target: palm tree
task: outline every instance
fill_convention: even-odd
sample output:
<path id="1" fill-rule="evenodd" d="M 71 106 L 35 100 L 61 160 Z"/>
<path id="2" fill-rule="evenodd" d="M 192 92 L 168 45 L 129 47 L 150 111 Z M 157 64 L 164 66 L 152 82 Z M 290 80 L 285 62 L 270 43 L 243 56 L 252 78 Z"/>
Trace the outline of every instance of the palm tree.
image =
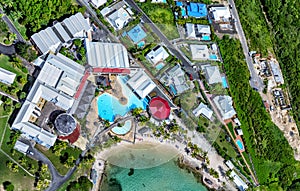
<path id="1" fill-rule="evenodd" d="M 5 7 L 12 8 L 13 6 L 13 0 L 6 0 L 4 1 Z"/>

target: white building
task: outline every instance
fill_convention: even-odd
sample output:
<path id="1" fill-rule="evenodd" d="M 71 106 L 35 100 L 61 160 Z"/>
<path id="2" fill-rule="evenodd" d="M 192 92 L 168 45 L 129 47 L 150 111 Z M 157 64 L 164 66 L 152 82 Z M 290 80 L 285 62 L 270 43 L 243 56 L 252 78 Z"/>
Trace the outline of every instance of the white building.
<path id="1" fill-rule="evenodd" d="M 185 74 L 183 70 L 181 69 L 180 65 L 177 65 L 175 66 L 169 70 L 168 70 L 164 73 L 160 79 L 161 82 L 170 87 L 171 85 L 171 89 L 175 95 L 180 94 L 189 89 L 189 87 L 187 83 L 185 78 Z M 172 89 L 172 88 L 176 88 L 174 89 L 176 90 Z"/>
<path id="2" fill-rule="evenodd" d="M 233 179 L 233 181 L 237 186 L 239 190 L 243 191 L 247 189 L 248 189 L 248 185 L 237 175 L 235 171 L 232 171 L 230 175 Z"/>
<path id="3" fill-rule="evenodd" d="M 221 83 L 222 81 L 221 75 L 219 70 L 218 66 L 216 66 L 206 65 L 202 67 L 203 70 L 205 74 L 206 79 L 208 83 L 208 84 L 212 85 L 211 84 Z"/>
<path id="4" fill-rule="evenodd" d="M 127 85 L 132 88 L 133 91 L 141 98 L 145 98 L 156 86 L 156 85 L 150 78 L 143 70 L 136 72 L 127 82 Z"/>
<path id="5" fill-rule="evenodd" d="M 50 86 L 55 88 L 60 91 L 62 91 L 67 94 L 71 96 L 74 96 L 80 83 L 83 76 L 84 76 L 85 68 L 72 60 L 66 57 L 59 53 L 57 55 L 51 54 L 50 53 L 37 79 L 41 82 L 43 82 Z"/>
<path id="6" fill-rule="evenodd" d="M 50 50 L 53 52 L 55 52 L 61 44 L 61 41 L 55 33 L 51 27 L 47 27 L 47 28 L 31 36 L 31 40 L 42 54 L 46 53 Z"/>
<path id="7" fill-rule="evenodd" d="M 278 63 L 276 63 L 272 60 L 268 63 L 270 63 L 270 65 L 274 79 L 276 83 L 280 84 L 284 84 L 284 80 L 282 74 Z"/>
<path id="8" fill-rule="evenodd" d="M 212 7 L 210 8 L 210 12 L 212 12 L 213 18 L 216 22 L 229 22 L 230 16 L 231 18 L 231 14 L 228 6 L 223 6 L 225 7 Z"/>
<path id="9" fill-rule="evenodd" d="M 98 9 L 98 8 L 103 5 L 108 1 L 106 0 L 90 0 L 90 2 L 94 7 Z"/>
<path id="10" fill-rule="evenodd" d="M 87 58 L 88 64 L 92 66 L 92 67 L 109 68 L 129 68 L 129 62 L 127 49 L 121 44 L 119 43 L 109 43 L 95 42 L 91 42 L 87 41 L 86 44 Z"/>
<path id="11" fill-rule="evenodd" d="M 209 25 L 202 25 L 198 24 L 186 23 L 186 34 L 187 38 L 192 39 L 196 39 L 203 40 L 202 36 L 210 36 L 211 34 L 211 30 Z"/>
<path id="12" fill-rule="evenodd" d="M 0 68 L 0 82 L 5 83 L 3 84 L 11 85 L 13 83 L 16 76 L 16 74 L 9 71 L 3 68 Z"/>
<path id="13" fill-rule="evenodd" d="M 67 43 L 73 38 L 81 38 L 86 37 L 86 32 L 90 30 L 90 25 L 88 19 L 85 19 L 81 13 L 75 13 L 77 14 L 70 16 L 72 17 L 67 18 L 60 23 L 58 22 L 51 27 L 47 27 L 46 29 L 39 31 L 41 32 L 36 33 L 31 36 L 31 42 L 36 46 L 39 51 L 43 54 L 47 53 L 49 50 L 53 52 L 56 52 L 58 48 Z"/>
<path id="14" fill-rule="evenodd" d="M 195 116 L 198 117 L 200 115 L 201 115 L 205 117 L 210 120 L 211 120 L 213 113 L 213 111 L 206 105 L 201 102 L 197 108 L 196 108 L 192 111 Z"/>
<path id="15" fill-rule="evenodd" d="M 167 51 L 161 46 L 158 46 L 156 47 L 149 52 L 146 56 L 146 57 L 151 63 L 156 64 L 159 62 L 164 61 L 167 57 L 168 59 L 169 55 Z"/>
<path id="16" fill-rule="evenodd" d="M 117 30 L 121 30 L 124 26 L 128 24 L 128 23 L 131 19 L 132 18 L 128 12 L 122 7 L 117 10 L 116 10 L 107 17 L 111 25 Z"/>
<path id="17" fill-rule="evenodd" d="M 234 122 L 237 126 L 241 126 L 241 123 L 239 119 L 237 117 L 236 119 L 235 117 Z"/>
<path id="18" fill-rule="evenodd" d="M 63 110 L 68 111 L 71 109 L 75 101 L 73 97 L 78 88 L 85 71 L 84 67 L 64 56 L 60 54 L 54 55 L 50 54 L 41 70 L 41 71 L 30 91 L 26 99 L 12 125 L 12 129 L 20 130 L 25 137 L 34 141 L 48 148 L 54 145 L 57 136 L 36 125 L 36 120 L 40 117 L 42 108 L 46 102 L 50 102 Z"/>
<path id="19" fill-rule="evenodd" d="M 209 50 L 207 45 L 199 45 L 194 44 L 190 45 L 190 47 L 192 56 L 192 60 L 209 60 Z"/>
<path id="20" fill-rule="evenodd" d="M 233 117 L 236 113 L 235 109 L 233 107 L 233 101 L 231 97 L 226 95 L 220 95 L 213 98 L 213 100 L 221 114 L 223 120 L 229 119 Z"/>
<path id="21" fill-rule="evenodd" d="M 18 140 L 17 140 L 14 146 L 14 149 L 24 154 L 26 154 L 29 148 L 29 145 L 22 142 Z"/>
<path id="22" fill-rule="evenodd" d="M 234 166 L 233 163 L 229 160 L 228 159 L 225 163 L 228 168 L 232 170 L 233 168 L 234 170 Z"/>

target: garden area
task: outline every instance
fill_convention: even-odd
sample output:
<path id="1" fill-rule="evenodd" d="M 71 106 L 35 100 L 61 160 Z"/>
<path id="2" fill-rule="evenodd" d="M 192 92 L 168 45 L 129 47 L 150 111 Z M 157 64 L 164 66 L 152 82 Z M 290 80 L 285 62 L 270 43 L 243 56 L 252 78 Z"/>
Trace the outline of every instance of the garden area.
<path id="1" fill-rule="evenodd" d="M 72 41 L 74 42 L 70 48 L 63 47 L 60 49 L 60 53 L 65 56 L 76 62 L 81 65 L 85 65 L 87 63 L 86 52 L 84 45 L 84 41 L 80 39 L 76 39 Z"/>
<path id="2" fill-rule="evenodd" d="M 172 10 L 168 4 L 154 4 L 150 2 L 152 1 L 147 0 L 147 1 L 142 3 L 138 3 L 139 6 L 152 21 L 162 32 L 169 40 L 179 38 L 179 34 L 175 23 L 175 19 Z"/>
<path id="3" fill-rule="evenodd" d="M 78 158 L 82 151 L 79 149 L 70 147 L 67 142 L 65 142 L 57 140 L 53 147 L 52 147 L 48 150 L 43 147 L 39 145 L 36 145 L 36 148 L 46 156 L 53 164 L 57 170 L 61 175 L 65 175 L 74 165 L 76 159 Z"/>

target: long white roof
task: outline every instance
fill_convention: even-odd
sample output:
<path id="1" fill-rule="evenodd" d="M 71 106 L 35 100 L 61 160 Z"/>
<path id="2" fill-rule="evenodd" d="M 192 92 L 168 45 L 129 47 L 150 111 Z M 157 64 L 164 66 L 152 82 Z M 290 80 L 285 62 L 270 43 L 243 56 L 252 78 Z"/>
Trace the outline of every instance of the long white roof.
<path id="1" fill-rule="evenodd" d="M 53 27 L 55 31 L 56 29 L 58 36 L 60 36 L 62 41 L 65 42 L 67 42 L 71 40 L 71 38 L 64 28 L 63 28 L 62 24 L 58 22 L 59 23 L 56 23 Z"/>
<path id="2" fill-rule="evenodd" d="M 13 83 L 16 76 L 16 74 L 9 71 L 5 69 L 1 68 L 0 69 L 0 82 L 7 84 L 11 84 Z"/>
<path id="3" fill-rule="evenodd" d="M 52 28 L 50 27 L 46 28 L 46 29 L 32 35 L 31 38 L 42 53 L 46 53 L 50 49 L 52 50 L 57 49 L 61 42 L 60 40 L 54 32 Z"/>
<path id="4" fill-rule="evenodd" d="M 69 31 L 73 38 L 74 37 L 84 37 L 84 32 L 87 32 L 90 28 L 88 21 L 85 19 L 81 13 L 75 13 L 77 14 L 70 16 L 72 17 L 67 18 L 62 22 L 66 27 L 68 31 Z"/>
<path id="5" fill-rule="evenodd" d="M 129 64 L 128 53 L 126 49 L 122 44 L 118 43 L 112 43 L 92 42 L 88 42 L 86 43 L 87 55 L 88 64 L 94 67 L 107 68 L 129 68 Z"/>
<path id="6" fill-rule="evenodd" d="M 51 54 L 50 53 L 37 79 L 40 81 L 45 83 L 72 96 L 74 95 L 79 85 L 84 74 L 85 68 L 72 60 L 58 53 L 57 55 Z"/>
<path id="7" fill-rule="evenodd" d="M 83 37 L 85 36 L 84 32 L 86 32 L 91 29 L 90 28 L 89 21 L 85 19 L 81 13 L 75 13 L 77 14 L 70 16 L 72 17 L 67 18 L 61 23 L 57 23 L 52 27 L 48 27 L 45 29 L 31 36 L 31 39 L 36 45 L 42 54 L 46 53 L 50 50 L 54 52 L 56 51 L 59 46 L 63 43 L 68 42 L 71 38 L 78 37 Z"/>
<path id="8" fill-rule="evenodd" d="M 145 98 L 156 86 L 155 84 L 148 76 L 143 70 L 139 71 L 130 78 L 127 82 L 127 83 L 141 98 Z"/>

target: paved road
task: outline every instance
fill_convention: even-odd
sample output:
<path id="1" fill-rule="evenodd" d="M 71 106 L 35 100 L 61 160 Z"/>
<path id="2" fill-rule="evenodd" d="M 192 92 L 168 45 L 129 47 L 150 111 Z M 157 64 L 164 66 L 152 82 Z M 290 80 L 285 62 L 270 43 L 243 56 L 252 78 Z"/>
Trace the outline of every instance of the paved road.
<path id="1" fill-rule="evenodd" d="M 18 39 L 20 42 L 25 42 L 26 44 L 26 41 L 23 37 L 19 32 L 12 22 L 5 14 L 1 8 L 0 9 L 0 13 L 4 15 L 2 17 L 3 21 L 5 21 L 6 22 L 8 26 L 11 31 L 12 32 L 16 34 Z"/>
<path id="2" fill-rule="evenodd" d="M 235 23 L 236 28 L 240 41 L 242 45 L 243 51 L 246 58 L 246 60 L 251 77 L 250 83 L 251 87 L 255 88 L 256 89 L 261 92 L 262 92 L 264 88 L 264 84 L 261 78 L 259 77 L 254 68 L 253 61 L 253 60 L 249 55 L 249 49 L 247 43 L 247 39 L 246 41 L 245 35 L 242 28 L 238 14 L 238 13 L 235 6 L 234 0 L 228 0 L 229 4 L 233 5 L 232 6 L 232 14 L 236 22 Z"/>
<path id="3" fill-rule="evenodd" d="M 0 53 L 2 54 L 9 55 L 7 56 L 12 55 L 16 53 L 14 45 L 11 45 L 7 46 L 0 43 Z"/>
<path id="4" fill-rule="evenodd" d="M 184 70 L 192 75 L 194 79 L 199 78 L 199 77 L 198 73 L 194 71 L 191 65 L 191 62 L 179 51 L 177 49 L 167 38 L 158 28 L 151 20 L 138 6 L 135 2 L 134 0 L 125 0 L 128 4 L 129 5 L 138 12 L 143 14 L 142 15 L 141 19 L 145 22 L 148 23 L 153 32 L 159 37 L 161 41 L 170 51 L 172 53 L 180 60 L 183 65 Z"/>

